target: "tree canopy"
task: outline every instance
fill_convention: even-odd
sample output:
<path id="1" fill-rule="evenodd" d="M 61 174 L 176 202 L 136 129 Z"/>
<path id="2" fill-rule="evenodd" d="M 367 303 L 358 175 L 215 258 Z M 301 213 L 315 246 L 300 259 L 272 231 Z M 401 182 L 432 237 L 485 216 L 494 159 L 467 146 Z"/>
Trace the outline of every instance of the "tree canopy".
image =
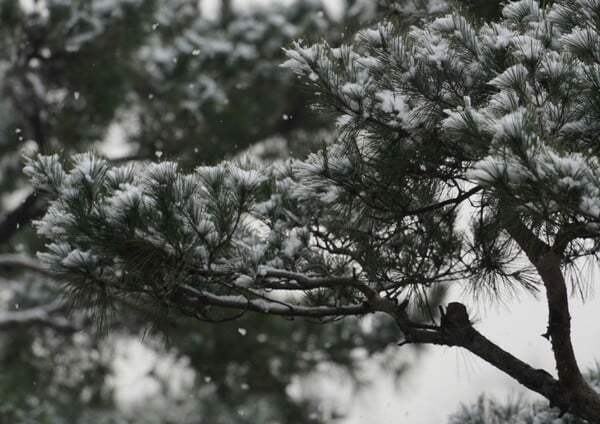
<path id="1" fill-rule="evenodd" d="M 307 317 L 330 322 L 346 316 L 383 315 L 393 320 L 405 343 L 455 346 L 466 349 L 546 398 L 552 406 L 593 423 L 600 421 L 600 397 L 582 376 L 571 341 L 569 307 L 566 278 L 580 260 L 596 260 L 600 238 L 600 170 L 596 144 L 600 113 L 600 1 L 568 0 L 543 4 L 530 0 L 507 3 L 498 22 L 475 22 L 457 11 L 406 29 L 390 18 L 357 32 L 347 43 L 334 48 L 326 42 L 311 44 L 299 41 L 287 50 L 282 72 L 294 72 L 315 95 L 316 108 L 336 120 L 336 134 L 305 159 L 292 159 L 271 165 L 258 165 L 247 159 L 191 168 L 164 159 L 145 165 L 114 165 L 93 153 L 40 155 L 29 158 L 25 170 L 39 193 L 51 199 L 47 212 L 36 224 L 38 233 L 50 241 L 39 256 L 57 278 L 65 281 L 74 301 L 101 305 L 117 298 L 209 321 L 232 320 L 251 312 L 288 318 Z M 544 291 L 548 307 L 547 333 L 556 363 L 556 376 L 528 365 L 489 340 L 474 327 L 463 304 L 451 301 L 445 308 L 434 300 L 437 289 L 466 280 L 474 293 L 495 296 L 514 290 Z"/>

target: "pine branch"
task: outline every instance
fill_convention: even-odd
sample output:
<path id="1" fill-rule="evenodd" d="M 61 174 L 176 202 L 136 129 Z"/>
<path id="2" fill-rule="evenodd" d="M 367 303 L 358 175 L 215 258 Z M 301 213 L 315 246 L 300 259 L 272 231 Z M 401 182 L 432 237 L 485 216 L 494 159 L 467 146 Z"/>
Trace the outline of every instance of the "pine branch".
<path id="1" fill-rule="evenodd" d="M 238 311 L 252 311 L 270 315 L 275 315 L 293 318 L 294 317 L 331 318 L 345 316 L 358 316 L 368 314 L 373 312 L 367 304 L 336 306 L 318 306 L 312 307 L 283 302 L 272 300 L 254 299 L 250 299 L 243 296 L 234 296 L 216 295 L 209 292 L 196 289 L 188 285 L 177 286 L 186 297 L 185 303 L 189 306 L 196 307 L 201 309 L 208 306 L 212 306 L 227 309 Z"/>

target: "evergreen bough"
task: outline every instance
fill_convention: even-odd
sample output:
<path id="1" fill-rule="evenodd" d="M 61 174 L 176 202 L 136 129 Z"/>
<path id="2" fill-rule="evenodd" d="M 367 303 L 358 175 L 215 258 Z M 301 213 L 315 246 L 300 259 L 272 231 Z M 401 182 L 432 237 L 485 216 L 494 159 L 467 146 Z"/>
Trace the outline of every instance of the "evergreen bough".
<path id="1" fill-rule="evenodd" d="M 260 168 L 244 161 L 186 170 L 169 161 L 140 166 L 113 166 L 93 154 L 38 156 L 29 160 L 25 169 L 38 191 L 51 197 L 51 208 L 37 223 L 38 232 L 51 241 L 40 256 L 67 285 L 74 301 L 101 303 L 123 297 L 210 321 L 230 320 L 250 311 L 292 318 L 303 316 L 327 321 L 350 315 L 387 314 L 395 321 L 406 342 L 464 347 L 550 401 L 550 405 L 592 422 L 600 422 L 600 397 L 583 379 L 573 351 L 565 271 L 581 258 L 596 258 L 600 236 L 600 171 L 597 138 L 600 116 L 600 0 L 557 1 L 543 6 L 532 0 L 521 0 L 505 5 L 500 22 L 477 24 L 456 12 L 405 30 L 388 21 L 358 32 L 350 43 L 337 47 L 297 43 L 288 50 L 284 67 L 293 70 L 317 95 L 317 107 L 337 117 L 337 136 L 309 157 Z M 464 305 L 452 301 L 437 318 L 431 296 L 438 287 L 467 280 L 474 292 L 499 296 L 518 287 L 545 292 L 549 311 L 546 337 L 550 340 L 558 376 L 533 368 L 493 343 L 474 328 Z"/>

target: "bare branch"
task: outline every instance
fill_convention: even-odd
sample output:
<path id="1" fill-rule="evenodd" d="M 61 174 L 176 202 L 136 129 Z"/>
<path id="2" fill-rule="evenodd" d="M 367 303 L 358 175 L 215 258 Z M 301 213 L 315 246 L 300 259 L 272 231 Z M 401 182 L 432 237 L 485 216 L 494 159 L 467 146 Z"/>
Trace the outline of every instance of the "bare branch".
<path id="1" fill-rule="evenodd" d="M 20 311 L 13 311 L 0 313 L 0 330 L 15 330 L 37 326 L 54 328 L 61 331 L 75 331 L 78 329 L 66 318 L 59 314 L 67 309 L 66 303 L 57 301 L 49 304 Z"/>
<path id="2" fill-rule="evenodd" d="M 505 222 L 505 228 L 513 239 L 518 243 L 538 272 L 545 287 L 548 307 L 548 325 L 547 334 L 550 339 L 560 382 L 571 390 L 586 391 L 591 390 L 585 381 L 580 371 L 575 355 L 571 339 L 570 314 L 569 310 L 568 295 L 564 278 L 561 268 L 562 260 L 562 252 L 556 252 L 547 244 L 543 242 L 528 228 L 522 222 L 515 213 L 511 218 Z M 561 237 L 556 239 L 560 246 L 568 239 Z"/>
<path id="3" fill-rule="evenodd" d="M 42 263 L 35 259 L 25 255 L 19 254 L 2 254 L 0 257 L 0 269 L 10 270 L 15 269 L 21 269 L 31 271 L 47 276 L 51 276 L 50 269 Z"/>
<path id="4" fill-rule="evenodd" d="M 572 223 L 565 226 L 558 231 L 555 238 L 555 241 L 552 247 L 553 250 L 559 253 L 563 253 L 570 242 L 578 238 L 596 238 L 600 235 L 598 232 L 590 231 L 587 224 L 583 223 Z"/>
<path id="5" fill-rule="evenodd" d="M 476 186 L 471 189 L 453 198 L 423 207 L 418 209 L 410 210 L 405 213 L 408 215 L 420 215 L 440 209 L 446 206 L 453 205 L 457 205 L 477 193 L 484 189 L 482 186 Z"/>

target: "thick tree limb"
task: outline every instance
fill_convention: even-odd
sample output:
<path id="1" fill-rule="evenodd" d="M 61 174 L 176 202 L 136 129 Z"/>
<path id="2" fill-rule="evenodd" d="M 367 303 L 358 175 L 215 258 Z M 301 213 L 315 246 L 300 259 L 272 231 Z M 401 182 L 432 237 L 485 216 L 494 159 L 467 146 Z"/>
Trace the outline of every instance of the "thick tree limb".
<path id="1" fill-rule="evenodd" d="M 567 290 L 561 268 L 562 256 L 541 240 L 528 228 L 522 222 L 516 214 L 506 223 L 505 228 L 513 239 L 518 243 L 538 272 L 545 287 L 548 307 L 548 330 L 547 335 L 552 344 L 552 348 L 559 377 L 561 383 L 573 389 L 589 388 L 580 371 L 575 356 L 574 349 L 572 345 L 570 331 L 570 316 Z"/>
<path id="2" fill-rule="evenodd" d="M 438 345 L 455 346 L 464 348 L 513 378 L 523 385 L 547 398 L 551 406 L 560 408 L 562 412 L 572 412 L 576 415 L 587 419 L 591 422 L 600 422 L 600 397 L 586 385 L 574 390 L 552 376 L 544 370 L 535 369 L 493 343 L 474 328 L 469 319 L 466 308 L 461 303 L 450 303 L 439 327 L 425 327 L 411 321 L 406 313 L 405 307 L 399 306 L 392 301 L 384 299 L 379 299 L 371 304 L 376 310 L 384 312 L 392 316 L 403 333 L 408 343 L 432 344 Z"/>
<path id="3" fill-rule="evenodd" d="M 576 389 L 587 385 L 579 369 L 571 340 L 570 316 L 567 289 L 560 265 L 562 259 L 556 252 L 549 252 L 540 258 L 535 265 L 544 283 L 549 310 L 548 329 L 547 333 L 551 342 L 560 381 L 567 386 Z"/>
<path id="4" fill-rule="evenodd" d="M 536 264 L 540 257 L 551 250 L 550 246 L 541 240 L 524 224 L 516 213 L 509 213 L 503 219 L 504 228 L 520 247 L 526 255 L 532 264 Z"/>
<path id="5" fill-rule="evenodd" d="M 6 93 L 11 100 L 17 110 L 28 124 L 28 130 L 32 133 L 28 135 L 38 144 L 40 152 L 44 152 L 48 145 L 48 126 L 47 119 L 44 118 L 46 106 L 44 100 L 44 94 L 46 90 L 39 76 L 25 70 L 20 67 L 14 67 L 12 71 L 16 84 L 4 86 Z"/>
<path id="6" fill-rule="evenodd" d="M 324 287 L 332 287 L 344 285 L 350 286 L 355 284 L 356 280 L 352 277 L 310 277 L 305 274 L 284 270 L 274 269 L 270 269 L 264 272 L 264 278 L 273 278 L 291 280 L 296 281 L 296 283 L 307 288 Z"/>

